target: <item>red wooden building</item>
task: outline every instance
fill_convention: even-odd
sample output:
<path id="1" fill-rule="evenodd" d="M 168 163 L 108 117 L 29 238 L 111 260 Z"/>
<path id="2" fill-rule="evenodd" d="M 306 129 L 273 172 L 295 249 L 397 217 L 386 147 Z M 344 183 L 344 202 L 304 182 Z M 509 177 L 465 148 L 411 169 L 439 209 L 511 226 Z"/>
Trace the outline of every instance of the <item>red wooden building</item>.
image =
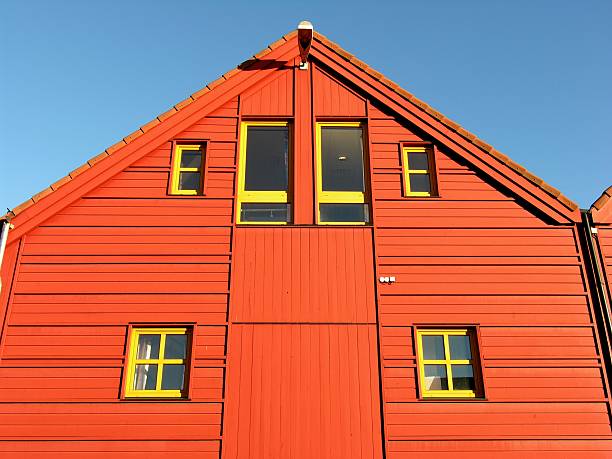
<path id="1" fill-rule="evenodd" d="M 577 206 L 555 189 L 320 34 L 315 34 L 309 51 L 307 27 L 298 47 L 297 32 L 290 33 L 89 161 L 9 213 L 11 226 L 2 263 L 0 367 L 0 458 L 334 458 L 612 458 L 611 403 L 605 360 L 608 337 L 597 313 L 584 253 L 581 214 Z M 596 220 L 602 238 L 611 222 L 609 205 L 606 221 Z"/>

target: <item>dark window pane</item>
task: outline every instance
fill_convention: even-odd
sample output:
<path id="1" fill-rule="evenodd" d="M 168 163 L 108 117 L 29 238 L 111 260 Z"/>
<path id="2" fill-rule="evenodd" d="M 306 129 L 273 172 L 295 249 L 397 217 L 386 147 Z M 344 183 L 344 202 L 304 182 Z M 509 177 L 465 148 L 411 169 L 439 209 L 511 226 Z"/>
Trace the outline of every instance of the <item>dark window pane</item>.
<path id="1" fill-rule="evenodd" d="M 423 152 L 408 152 L 408 157 L 409 169 L 414 170 L 429 170 L 428 161 L 428 157 L 427 153 Z"/>
<path id="2" fill-rule="evenodd" d="M 146 364 L 144 365 L 136 365 L 135 371 L 134 382 L 134 390 L 155 390 L 156 386 L 157 374 L 158 366 L 154 364 Z"/>
<path id="3" fill-rule="evenodd" d="M 364 184 L 362 128 L 322 127 L 321 133 L 322 191 L 365 191 Z"/>
<path id="4" fill-rule="evenodd" d="M 368 222 L 369 220 L 368 204 L 320 204 L 320 222 Z"/>
<path id="5" fill-rule="evenodd" d="M 445 360 L 444 339 L 442 335 L 422 335 L 423 357 L 424 360 Z"/>
<path id="6" fill-rule="evenodd" d="M 247 136 L 245 182 L 245 191 L 286 191 L 288 187 L 288 128 L 284 126 L 249 126 Z"/>
<path id="7" fill-rule="evenodd" d="M 473 369 L 471 365 L 452 365 L 453 386 L 454 390 L 475 390 L 475 385 L 473 373 Z"/>
<path id="8" fill-rule="evenodd" d="M 410 192 L 424 192 L 431 193 L 431 188 L 429 174 L 409 174 L 410 186 Z"/>
<path id="9" fill-rule="evenodd" d="M 186 353 L 187 335 L 181 334 L 182 335 L 174 334 L 166 334 L 166 340 L 164 354 L 164 359 L 183 359 L 186 357 Z"/>
<path id="10" fill-rule="evenodd" d="M 167 364 L 163 366 L 162 379 L 161 390 L 182 390 L 184 383 L 184 365 L 172 364 Z"/>
<path id="11" fill-rule="evenodd" d="M 179 190 L 194 190 L 199 191 L 201 182 L 200 177 L 200 172 L 180 172 L 179 177 Z"/>
<path id="12" fill-rule="evenodd" d="M 469 336 L 465 335 L 450 335 L 449 338 L 450 354 L 451 354 L 450 358 L 454 360 L 470 360 L 471 356 L 470 341 Z"/>
<path id="13" fill-rule="evenodd" d="M 283 203 L 241 203 L 241 222 L 288 222 L 290 217 L 290 205 Z"/>
<path id="14" fill-rule="evenodd" d="M 159 357 L 160 335 L 156 334 L 140 334 L 139 337 L 137 355 L 137 359 L 158 359 Z"/>
<path id="15" fill-rule="evenodd" d="M 187 151 L 183 151 L 181 155 L 181 161 L 180 168 L 200 168 L 201 164 L 202 155 L 200 151 L 193 151 L 189 150 Z"/>
<path id="16" fill-rule="evenodd" d="M 425 390 L 448 390 L 448 382 L 445 365 L 424 365 L 424 382 Z"/>

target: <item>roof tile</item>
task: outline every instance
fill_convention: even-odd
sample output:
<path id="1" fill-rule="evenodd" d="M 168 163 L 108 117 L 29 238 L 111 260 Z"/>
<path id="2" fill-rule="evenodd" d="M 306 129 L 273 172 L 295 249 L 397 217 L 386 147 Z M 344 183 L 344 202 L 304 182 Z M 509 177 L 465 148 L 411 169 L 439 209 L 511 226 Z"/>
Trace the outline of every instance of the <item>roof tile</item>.
<path id="1" fill-rule="evenodd" d="M 46 196 L 50 194 L 54 191 L 51 187 L 49 187 L 36 194 L 31 198 L 34 202 L 37 202 L 44 198 Z"/>
<path id="2" fill-rule="evenodd" d="M 237 68 L 235 68 L 231 70 L 222 75 L 226 80 L 230 78 L 236 74 L 241 72 L 241 70 Z"/>
<path id="3" fill-rule="evenodd" d="M 223 83 L 225 81 L 226 81 L 224 77 L 222 75 L 221 77 L 215 80 L 207 85 L 210 90 L 211 90 Z"/>
<path id="4" fill-rule="evenodd" d="M 87 163 L 85 163 L 74 170 L 70 172 L 69 176 L 73 179 L 90 168 L 91 166 Z"/>
<path id="5" fill-rule="evenodd" d="M 557 197 L 561 195 L 561 192 L 557 189 L 551 186 L 546 183 L 542 183 L 541 188 L 543 189 L 550 194 L 555 197 Z"/>
<path id="6" fill-rule="evenodd" d="M 30 198 L 12 209 L 11 211 L 15 216 L 34 204 L 34 201 Z"/>
<path id="7" fill-rule="evenodd" d="M 287 40 L 283 37 L 280 38 L 280 39 L 269 45 L 269 48 L 273 50 L 281 46 L 287 42 Z"/>
<path id="8" fill-rule="evenodd" d="M 488 152 L 489 152 L 494 149 L 493 148 L 491 145 L 477 138 L 476 137 L 473 141 L 474 144 L 484 150 Z"/>
<path id="9" fill-rule="evenodd" d="M 271 48 L 269 47 L 267 47 L 252 56 L 256 59 L 260 59 L 264 57 L 271 52 Z"/>
<path id="10" fill-rule="evenodd" d="M 353 57 L 353 55 L 340 47 L 338 45 L 332 44 L 331 49 L 332 49 L 338 54 L 345 59 L 350 61 Z"/>
<path id="11" fill-rule="evenodd" d="M 58 180 L 51 185 L 51 189 L 52 188 L 55 190 L 59 189 L 62 186 L 72 180 L 72 178 L 68 175 L 67 175 Z"/>
<path id="12" fill-rule="evenodd" d="M 167 111 L 161 114 L 157 117 L 160 122 L 162 122 L 166 119 L 173 115 L 177 112 L 177 110 L 174 106 Z"/>
<path id="13" fill-rule="evenodd" d="M 154 119 L 142 126 L 141 127 L 142 132 L 145 133 L 157 125 L 161 123 L 160 122 L 158 118 L 154 118 Z"/>
<path id="14" fill-rule="evenodd" d="M 577 209 L 578 205 L 566 197 L 562 194 L 560 194 L 557 198 L 558 200 L 572 211 Z"/>
<path id="15" fill-rule="evenodd" d="M 141 129 L 137 129 L 137 130 L 127 136 L 123 139 L 126 143 L 127 144 L 144 134 L 144 131 Z M 157 122 L 159 123 L 158 119 Z"/>
<path id="16" fill-rule="evenodd" d="M 96 163 L 109 156 L 109 154 L 105 151 L 88 160 L 88 164 L 91 166 L 92 166 Z"/>
<path id="17" fill-rule="evenodd" d="M 452 129 L 456 131 L 460 128 L 461 128 L 461 125 L 445 117 L 442 121 L 441 119 L 441 121 Z"/>
<path id="18" fill-rule="evenodd" d="M 465 129 L 461 127 L 456 132 L 471 141 L 473 141 L 476 137 L 475 135 Z"/>
<path id="19" fill-rule="evenodd" d="M 599 198 L 592 204 L 591 209 L 601 210 L 607 203 L 612 197 L 612 186 L 609 187 L 609 188 L 605 190 Z"/>
<path id="20" fill-rule="evenodd" d="M 190 96 L 178 103 L 174 106 L 177 110 L 177 111 L 180 110 L 186 106 L 189 105 L 194 102 L 194 99 Z"/>
<path id="21" fill-rule="evenodd" d="M 195 92 L 190 96 L 194 98 L 195 99 L 197 99 L 201 97 L 207 93 L 210 92 L 210 88 L 208 86 L 204 86 L 203 88 Z"/>
<path id="22" fill-rule="evenodd" d="M 414 97 L 415 96 L 403 88 L 399 88 L 396 92 L 402 96 L 409 100 L 412 100 Z"/>
<path id="23" fill-rule="evenodd" d="M 126 143 L 124 140 L 120 140 L 120 141 L 111 146 L 112 147 L 107 148 L 106 152 L 110 155 L 112 154 L 126 145 Z"/>

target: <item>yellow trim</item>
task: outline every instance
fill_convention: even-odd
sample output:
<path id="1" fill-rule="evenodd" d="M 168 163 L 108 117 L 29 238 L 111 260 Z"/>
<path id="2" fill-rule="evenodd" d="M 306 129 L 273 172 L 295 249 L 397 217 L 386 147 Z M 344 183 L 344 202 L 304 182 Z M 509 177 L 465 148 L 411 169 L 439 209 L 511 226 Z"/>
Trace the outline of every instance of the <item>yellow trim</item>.
<path id="1" fill-rule="evenodd" d="M 186 393 L 186 389 L 188 370 L 187 366 L 189 351 L 189 336 L 187 344 L 187 357 L 184 359 L 165 359 L 165 345 L 167 335 L 188 335 L 188 330 L 185 328 L 133 328 L 131 336 L 126 379 L 125 380 L 125 397 L 150 397 L 177 398 L 184 397 Z M 185 366 L 185 378 L 183 390 L 161 390 L 163 371 L 163 366 L 168 364 L 181 364 Z M 157 369 L 156 390 L 138 390 L 134 389 L 135 370 L 137 364 L 152 364 L 157 365 Z M 160 341 L 159 354 L 157 359 L 138 359 L 137 356 L 139 337 L 146 334 L 160 335 Z"/>
<path id="2" fill-rule="evenodd" d="M 430 191 L 432 187 L 432 177 L 430 165 L 430 153 L 426 147 L 404 147 L 402 151 L 404 166 L 404 186 L 405 196 L 431 196 L 432 192 L 414 192 L 410 190 L 410 175 L 415 174 L 430 174 Z M 428 169 L 410 169 L 408 157 L 409 153 L 426 153 L 428 161 Z"/>
<path id="3" fill-rule="evenodd" d="M 251 221 L 245 222 L 241 221 L 241 209 L 242 203 L 288 203 L 288 191 L 245 191 L 245 185 L 246 163 L 247 137 L 249 126 L 281 126 L 288 127 L 290 123 L 283 121 L 263 121 L 261 122 L 242 122 L 240 132 L 240 143 L 238 163 L 238 183 L 236 217 L 237 224 L 247 224 L 286 225 L 288 222 L 257 222 Z M 289 143 L 288 148 L 288 163 L 291 164 L 291 134 L 288 128 Z M 290 173 L 291 169 L 289 166 L 288 171 L 288 180 L 290 183 Z"/>
<path id="4" fill-rule="evenodd" d="M 464 398 L 473 398 L 477 396 L 474 390 L 454 390 L 453 386 L 452 365 L 471 365 L 475 384 L 477 380 L 476 369 L 474 364 L 473 335 L 468 329 L 426 329 L 424 330 L 417 330 L 417 337 L 419 380 L 422 388 L 421 392 L 423 397 Z M 426 364 L 439 365 L 445 365 L 448 384 L 448 390 L 426 390 L 425 385 L 425 376 L 424 367 Z M 443 335 L 445 354 L 445 360 L 425 360 L 423 350 L 422 337 L 433 335 L 438 336 Z M 472 354 L 472 359 L 468 360 L 452 359 L 450 353 L 449 336 L 467 336 L 470 340 L 470 350 Z"/>
<path id="5" fill-rule="evenodd" d="M 333 204 L 356 203 L 365 204 L 365 192 L 322 191 L 322 174 L 321 145 L 322 127 L 354 127 L 361 128 L 363 133 L 363 125 L 359 122 L 320 122 L 316 124 L 315 147 L 316 189 L 317 194 L 316 207 L 316 212 L 317 224 L 324 225 L 365 225 L 365 222 L 322 222 L 320 216 L 320 204 Z M 364 185 L 365 183 L 365 149 L 362 144 L 364 175 Z"/>
<path id="6" fill-rule="evenodd" d="M 176 144 L 172 168 L 171 187 L 171 195 L 198 195 L 198 190 L 179 190 L 179 177 L 181 172 L 200 172 L 200 187 L 202 187 L 202 173 L 204 161 L 203 154 L 201 159 L 200 168 L 180 168 L 183 151 L 197 151 L 202 152 L 202 146 L 198 144 Z"/>

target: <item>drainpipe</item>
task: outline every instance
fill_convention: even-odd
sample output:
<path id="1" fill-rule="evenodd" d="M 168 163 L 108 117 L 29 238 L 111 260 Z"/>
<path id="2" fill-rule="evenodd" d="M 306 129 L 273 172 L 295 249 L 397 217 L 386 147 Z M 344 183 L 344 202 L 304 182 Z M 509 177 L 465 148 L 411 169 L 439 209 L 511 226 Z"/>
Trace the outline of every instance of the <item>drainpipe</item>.
<path id="1" fill-rule="evenodd" d="M 597 237 L 597 228 L 593 227 L 592 216 L 588 210 L 581 210 L 583 227 L 582 235 L 586 250 L 585 264 L 588 271 L 587 276 L 590 284 L 596 315 L 595 320 L 602 342 L 602 355 L 607 371 L 608 377 L 612 377 L 612 352 L 611 348 L 612 332 L 612 324 L 609 300 L 605 277 L 600 262 L 600 255 L 594 241 Z"/>
<path id="2" fill-rule="evenodd" d="M 0 236 L 0 270 L 1 268 L 4 254 L 9 231 L 13 226 L 8 219 L 2 220 L 2 230 Z M 0 280 L 0 292 L 2 288 L 1 277 Z"/>

